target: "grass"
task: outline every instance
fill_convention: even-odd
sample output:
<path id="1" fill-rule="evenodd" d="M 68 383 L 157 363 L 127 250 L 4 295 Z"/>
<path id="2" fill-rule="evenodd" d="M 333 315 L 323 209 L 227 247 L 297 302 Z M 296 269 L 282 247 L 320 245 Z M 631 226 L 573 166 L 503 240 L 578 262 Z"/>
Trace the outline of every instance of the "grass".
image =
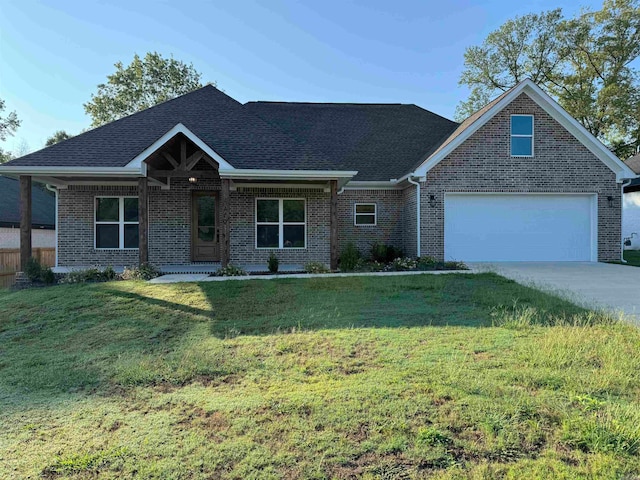
<path id="1" fill-rule="evenodd" d="M 640 474 L 640 333 L 636 328 L 492 274 L 434 276 L 366 277 L 155 285 L 135 282 L 71 285 L 0 294 L 0 478 L 444 478 L 632 478 Z"/>

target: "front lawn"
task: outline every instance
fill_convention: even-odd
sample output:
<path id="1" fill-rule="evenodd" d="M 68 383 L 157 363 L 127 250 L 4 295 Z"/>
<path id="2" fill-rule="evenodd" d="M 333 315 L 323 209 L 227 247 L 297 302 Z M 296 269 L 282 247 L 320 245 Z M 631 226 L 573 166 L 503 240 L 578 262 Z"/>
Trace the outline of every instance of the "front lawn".
<path id="1" fill-rule="evenodd" d="M 436 276 L 360 277 L 154 285 L 132 281 L 85 285 L 69 285 L 0 294 L 0 478 L 482 478 L 632 478 L 640 473 L 640 334 L 637 329 L 493 274 Z"/>

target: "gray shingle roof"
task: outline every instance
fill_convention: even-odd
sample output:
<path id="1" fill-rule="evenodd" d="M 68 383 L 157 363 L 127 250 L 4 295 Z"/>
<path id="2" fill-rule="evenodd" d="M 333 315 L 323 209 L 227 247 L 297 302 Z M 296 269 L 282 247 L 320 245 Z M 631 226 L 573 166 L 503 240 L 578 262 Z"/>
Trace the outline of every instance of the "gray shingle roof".
<path id="1" fill-rule="evenodd" d="M 212 86 L 208 86 L 94 129 L 44 149 L 9 162 L 13 166 L 72 166 L 123 167 L 177 124 L 182 123 L 228 162 L 236 168 L 293 169 L 323 170 L 332 168 L 332 162 L 313 152 L 264 120 L 250 113 L 243 105 Z"/>
<path id="2" fill-rule="evenodd" d="M 20 189 L 19 182 L 14 179 L 0 176 L 0 227 L 19 227 L 20 223 Z M 37 184 L 33 184 L 32 189 L 32 226 L 40 229 L 40 227 L 53 229 L 55 225 L 55 198 L 53 194 L 45 190 Z"/>
<path id="3" fill-rule="evenodd" d="M 400 104 L 357 104 L 250 102 L 244 105 L 252 112 L 269 121 L 299 141 L 324 154 L 336 163 L 336 168 L 344 170 L 356 170 L 360 173 L 354 179 L 361 181 L 383 181 L 400 177 L 410 172 L 426 153 L 436 148 L 459 124 L 414 105 Z"/>
<path id="4" fill-rule="evenodd" d="M 331 104 L 252 102 L 243 105 L 212 86 L 208 86 L 95 129 L 7 163 L 13 166 L 123 167 L 177 124 L 182 123 L 234 167 L 242 169 L 325 170 L 358 170 L 357 180 L 387 180 L 405 175 L 429 152 L 437 148 L 456 128 L 458 124 L 414 105 L 388 104 Z"/>

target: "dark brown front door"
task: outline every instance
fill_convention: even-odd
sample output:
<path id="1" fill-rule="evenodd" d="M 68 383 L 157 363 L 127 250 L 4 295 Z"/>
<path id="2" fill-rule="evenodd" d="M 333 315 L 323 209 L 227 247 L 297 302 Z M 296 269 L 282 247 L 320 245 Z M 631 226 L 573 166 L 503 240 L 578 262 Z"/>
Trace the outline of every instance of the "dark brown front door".
<path id="1" fill-rule="evenodd" d="M 220 252 L 218 222 L 218 196 L 217 192 L 193 192 L 192 201 L 192 230 L 191 234 L 192 242 L 192 261 L 203 261 L 216 262 L 220 260 Z"/>

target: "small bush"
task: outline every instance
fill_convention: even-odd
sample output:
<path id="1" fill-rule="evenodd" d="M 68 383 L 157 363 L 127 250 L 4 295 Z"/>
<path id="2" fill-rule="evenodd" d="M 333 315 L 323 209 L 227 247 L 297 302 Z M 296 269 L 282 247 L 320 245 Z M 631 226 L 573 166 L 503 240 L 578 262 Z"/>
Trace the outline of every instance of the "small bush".
<path id="1" fill-rule="evenodd" d="M 102 273 L 105 280 L 106 281 L 110 281 L 116 279 L 116 273 L 112 266 L 107 266 L 103 271 Z"/>
<path id="2" fill-rule="evenodd" d="M 384 263 L 373 261 L 367 261 L 360 259 L 357 264 L 354 270 L 358 272 L 381 272 L 385 270 L 386 266 Z"/>
<path id="3" fill-rule="evenodd" d="M 272 252 L 271 252 L 268 258 L 267 264 L 269 272 L 274 273 L 274 274 L 278 272 L 279 265 L 279 261 L 276 255 Z"/>
<path id="4" fill-rule="evenodd" d="M 392 245 L 388 245 L 377 242 L 372 244 L 370 254 L 372 261 L 385 264 L 393 261 L 397 258 L 404 256 L 402 250 L 397 248 Z"/>
<path id="5" fill-rule="evenodd" d="M 305 272 L 315 274 L 330 273 L 330 269 L 320 262 L 310 262 L 306 264 L 305 263 L 304 270 Z"/>
<path id="6" fill-rule="evenodd" d="M 346 245 L 340 256 L 340 270 L 348 272 L 350 271 L 354 271 L 357 266 L 361 256 L 358 249 L 354 243 L 351 242 Z"/>
<path id="7" fill-rule="evenodd" d="M 51 285 L 55 283 L 56 279 L 55 280 L 55 275 L 52 270 L 51 268 L 47 267 L 42 269 L 41 276 L 41 280 L 46 284 Z"/>
<path id="8" fill-rule="evenodd" d="M 416 270 L 418 263 L 416 260 L 406 257 L 404 258 L 397 258 L 387 265 L 386 270 L 391 271 L 407 271 Z"/>
<path id="9" fill-rule="evenodd" d="M 146 262 L 137 267 L 126 267 L 123 272 L 121 276 L 122 280 L 150 280 L 157 277 L 161 275 L 161 272 L 155 267 L 151 264 Z"/>
<path id="10" fill-rule="evenodd" d="M 230 264 L 225 267 L 220 268 L 214 275 L 217 276 L 246 276 L 247 272 L 241 268 Z"/>
<path id="11" fill-rule="evenodd" d="M 42 265 L 34 258 L 32 257 L 28 259 L 24 269 L 24 273 L 31 282 L 37 282 L 41 280 L 42 270 Z"/>

